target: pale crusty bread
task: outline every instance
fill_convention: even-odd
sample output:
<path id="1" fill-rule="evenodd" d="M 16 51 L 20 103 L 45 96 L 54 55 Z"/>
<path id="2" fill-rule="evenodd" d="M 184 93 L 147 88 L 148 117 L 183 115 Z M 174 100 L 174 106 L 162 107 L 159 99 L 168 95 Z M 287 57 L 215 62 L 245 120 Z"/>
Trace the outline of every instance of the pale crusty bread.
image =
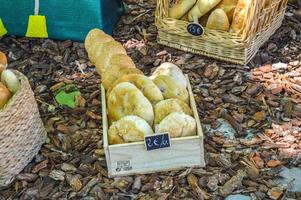
<path id="1" fill-rule="evenodd" d="M 192 9 L 189 11 L 188 16 L 189 21 L 193 22 L 194 21 L 198 21 L 199 18 L 203 16 L 207 13 L 222 1 L 220 0 L 198 0 Z"/>
<path id="2" fill-rule="evenodd" d="M 104 72 L 106 68 L 110 67 L 109 63 L 113 55 L 118 54 L 122 54 L 126 55 L 127 53 L 123 46 L 119 42 L 115 41 L 111 41 L 106 43 L 104 43 L 100 53 L 96 56 L 95 65 L 97 69 L 97 71 L 101 76 L 103 72 Z"/>
<path id="3" fill-rule="evenodd" d="M 229 22 L 228 18 L 224 10 L 220 9 L 215 9 L 210 15 L 207 22 L 206 27 L 207 28 L 211 29 L 224 31 L 228 31 L 230 25 Z"/>
<path id="4" fill-rule="evenodd" d="M 221 8 L 219 9 L 225 10 L 223 11 L 227 14 L 229 22 L 230 23 L 232 22 L 234 11 L 236 7 L 238 0 L 223 0 L 215 7 L 217 8 Z"/>
<path id="5" fill-rule="evenodd" d="M 176 65 L 172 63 L 168 62 L 164 62 L 155 70 L 150 78 L 153 79 L 154 79 L 159 75 L 167 75 L 172 77 L 177 82 L 185 88 L 187 88 L 187 81 L 185 76 L 180 68 Z"/>
<path id="6" fill-rule="evenodd" d="M 155 77 L 154 82 L 159 88 L 161 91 L 163 95 L 164 99 L 168 99 L 173 98 L 179 99 L 187 103 L 188 103 L 188 99 L 189 97 L 187 89 L 185 88 L 181 85 L 173 78 L 169 76 L 165 75 L 159 75 Z"/>
<path id="7" fill-rule="evenodd" d="M 247 13 L 249 6 L 252 1 L 253 0 L 238 0 L 238 2 L 234 12 L 233 17 L 232 23 L 230 28 L 230 32 L 239 33 L 241 32 L 245 23 L 247 17 Z"/>
<path id="8" fill-rule="evenodd" d="M 95 35 L 94 39 L 93 37 L 89 39 L 89 37 L 87 37 L 87 44 L 84 45 L 87 47 L 85 47 L 88 54 L 89 59 L 91 62 L 91 63 L 95 64 L 97 56 L 101 53 L 103 45 L 108 42 L 113 41 L 115 40 L 109 35 L 105 34 L 98 34 L 100 35 Z"/>
<path id="9" fill-rule="evenodd" d="M 127 115 L 135 115 L 140 117 L 147 121 L 151 127 L 153 125 L 154 117 L 154 113 L 152 105 L 149 101 L 138 88 L 134 85 L 128 82 L 124 82 L 115 86 L 111 92 L 108 98 L 107 102 L 108 110 L 108 114 L 110 122 L 116 121 Z"/>
<path id="10" fill-rule="evenodd" d="M 142 74 L 144 73 L 140 70 L 136 68 L 133 68 L 136 66 L 131 66 L 125 67 L 121 65 L 116 65 L 108 68 L 102 75 L 102 81 L 104 88 L 108 91 L 115 81 L 116 81 L 120 78 L 125 75 L 132 74 Z"/>
<path id="11" fill-rule="evenodd" d="M 192 116 L 192 111 L 188 105 L 184 101 L 177 99 L 168 99 L 161 101 L 155 105 L 154 109 L 155 115 L 155 124 L 159 124 L 165 117 L 174 112 L 183 112 L 188 115 Z"/>
<path id="12" fill-rule="evenodd" d="M 169 10 L 169 16 L 170 18 L 179 19 L 183 17 L 195 4 L 196 2 L 196 0 L 180 0 L 178 3 L 173 5 Z"/>
<path id="13" fill-rule="evenodd" d="M 110 88 L 107 92 L 108 96 L 109 95 L 112 89 L 118 84 L 124 82 L 129 82 L 135 85 L 154 106 L 157 102 L 158 102 L 164 99 L 162 93 L 157 86 L 150 78 L 145 76 L 146 75 L 138 74 L 128 74 L 130 75 L 125 75 L 120 78 L 114 82 Z"/>
<path id="14" fill-rule="evenodd" d="M 144 136 L 151 135 L 153 134 L 153 131 L 149 124 L 143 119 L 137 116 L 133 115 L 128 115 L 113 123 L 110 127 L 108 131 L 108 136 L 109 144 L 118 144 L 132 142 L 144 141 Z"/>
<path id="15" fill-rule="evenodd" d="M 105 72 L 106 71 L 111 67 L 114 66 L 117 66 L 127 68 L 136 68 L 136 66 L 132 59 L 127 55 L 125 54 L 115 54 L 110 58 L 109 62 L 106 67 L 101 67 L 103 66 L 97 63 L 96 65 L 96 69 L 99 75 L 103 76 Z"/>
<path id="16" fill-rule="evenodd" d="M 196 135 L 196 122 L 194 118 L 184 113 L 178 112 L 173 112 L 163 119 L 159 125 L 157 126 L 157 130 L 160 132 L 167 132 L 169 133 L 171 138 L 180 137 L 191 136 Z"/>

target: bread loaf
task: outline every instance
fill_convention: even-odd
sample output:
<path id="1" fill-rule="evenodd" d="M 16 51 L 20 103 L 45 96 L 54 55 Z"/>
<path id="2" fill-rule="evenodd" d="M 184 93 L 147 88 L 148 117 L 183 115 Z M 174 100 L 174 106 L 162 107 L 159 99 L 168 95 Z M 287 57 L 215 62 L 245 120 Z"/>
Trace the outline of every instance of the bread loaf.
<path id="1" fill-rule="evenodd" d="M 181 85 L 173 78 L 169 76 L 165 75 L 159 75 L 152 81 L 158 86 L 162 93 L 164 98 L 166 99 L 173 98 L 179 99 L 187 103 L 188 103 L 188 100 L 189 96 L 187 90 Z"/>
<path id="2" fill-rule="evenodd" d="M 6 55 L 2 52 L 0 50 L 0 74 L 1 76 L 1 72 L 4 71 L 7 67 L 7 59 Z"/>
<path id="3" fill-rule="evenodd" d="M 247 16 L 248 9 L 252 0 L 238 0 L 237 6 L 236 7 L 234 11 L 233 18 L 231 26 L 230 32 L 239 33 L 240 33 L 243 28 L 244 25 L 246 20 Z"/>
<path id="4" fill-rule="evenodd" d="M 196 2 L 196 0 L 180 0 L 180 1 L 172 6 L 169 10 L 169 16 L 170 18 L 179 19 L 183 17 L 194 5 Z"/>
<path id="5" fill-rule="evenodd" d="M 171 138 L 181 137 L 190 136 L 196 135 L 196 122 L 194 118 L 184 113 L 177 112 L 173 112 L 163 119 L 157 127 L 158 132 L 167 132 L 169 133 Z"/>
<path id="6" fill-rule="evenodd" d="M 125 75 L 120 78 L 116 81 L 115 81 L 107 92 L 108 96 L 109 95 L 112 89 L 118 84 L 124 82 L 129 82 L 135 85 L 153 105 L 162 100 L 163 100 L 163 96 L 162 93 L 154 82 L 149 78 L 141 74 L 128 74 L 130 75 Z"/>
<path id="7" fill-rule="evenodd" d="M 144 141 L 144 136 L 151 135 L 153 134 L 153 131 L 149 124 L 143 119 L 137 116 L 131 115 L 127 116 L 126 116 L 115 122 L 111 125 L 108 131 L 108 136 L 109 144 L 118 144 L 132 142 Z"/>
<path id="8" fill-rule="evenodd" d="M 156 104 L 154 108 L 155 116 L 155 124 L 159 124 L 165 117 L 174 112 L 182 112 L 188 115 L 192 116 L 192 111 L 188 105 L 184 102 L 178 99 L 168 99 L 166 100 L 160 101 L 160 102 Z"/>
<path id="9" fill-rule="evenodd" d="M 217 6 L 216 8 L 219 9 L 221 9 L 227 14 L 229 22 L 230 23 L 232 22 L 234 11 L 236 7 L 238 0 L 222 0 Z"/>
<path id="10" fill-rule="evenodd" d="M 118 80 L 120 78 L 125 75 L 132 74 L 142 74 L 144 73 L 140 70 L 136 68 L 133 68 L 136 66 L 130 66 L 126 67 L 118 65 L 114 65 L 116 66 L 112 66 L 105 71 L 102 76 L 102 81 L 104 88 L 108 91 L 114 82 Z"/>
<path id="11" fill-rule="evenodd" d="M 228 31 L 230 24 L 229 26 L 229 21 L 227 16 L 225 12 L 221 9 L 215 9 L 211 14 L 208 19 L 206 26 L 206 28 L 217 30 L 226 31 Z"/>
<path id="12" fill-rule="evenodd" d="M 89 59 L 91 62 L 91 63 L 95 64 L 96 60 L 97 57 L 101 54 L 103 45 L 108 42 L 114 41 L 114 39 L 109 35 L 102 31 L 102 30 L 95 28 L 96 29 L 92 29 L 87 35 L 85 39 L 85 43 L 84 43 L 86 51 L 87 51 Z"/>
<path id="13" fill-rule="evenodd" d="M 190 11 L 188 14 L 188 17 L 189 21 L 194 22 L 198 22 L 198 19 L 204 15 L 217 5 L 222 0 L 198 0 L 194 6 Z"/>
<path id="14" fill-rule="evenodd" d="M 136 68 L 136 66 L 133 61 L 128 55 L 124 54 L 114 54 L 109 60 L 109 62 L 105 68 L 100 67 L 101 65 L 97 63 L 96 66 L 96 70 L 100 76 L 101 74 L 102 78 L 104 76 L 104 72 L 108 70 L 110 68 L 114 66 L 118 66 L 122 68 Z"/>
<path id="15" fill-rule="evenodd" d="M 187 80 L 185 76 L 180 68 L 174 64 L 169 62 L 164 62 L 154 71 L 151 77 L 151 79 L 155 79 L 157 75 L 164 75 L 171 76 L 177 82 L 182 86 L 185 88 L 187 88 Z"/>
<path id="16" fill-rule="evenodd" d="M 106 68 L 110 67 L 109 63 L 113 55 L 118 54 L 122 54 L 126 55 L 127 53 L 123 46 L 119 42 L 115 41 L 104 43 L 100 53 L 98 54 L 96 58 L 95 65 L 97 69 L 97 71 L 101 76 L 103 72 L 104 72 Z"/>
<path id="17" fill-rule="evenodd" d="M 116 121 L 127 115 L 135 115 L 140 117 L 147 121 L 151 126 L 153 125 L 154 117 L 153 107 L 149 101 L 138 88 L 134 85 L 128 82 L 124 82 L 119 84 L 114 87 L 109 96 L 107 102 L 108 110 L 108 114 L 110 122 Z"/>
<path id="18" fill-rule="evenodd" d="M 11 98 L 12 94 L 5 85 L 0 82 L 0 109 L 1 109 L 6 105 L 10 98 Z"/>

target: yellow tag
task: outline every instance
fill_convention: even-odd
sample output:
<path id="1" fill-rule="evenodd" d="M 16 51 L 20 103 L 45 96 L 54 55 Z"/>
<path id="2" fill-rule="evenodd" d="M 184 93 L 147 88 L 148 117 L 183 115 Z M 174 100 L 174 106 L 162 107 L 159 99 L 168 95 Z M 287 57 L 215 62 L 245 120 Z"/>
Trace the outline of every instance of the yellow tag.
<path id="1" fill-rule="evenodd" d="M 1 17 L 0 20 L 0 37 L 4 36 L 7 32 L 7 31 L 3 23 Z"/>
<path id="2" fill-rule="evenodd" d="M 29 17 L 27 30 L 26 35 L 26 37 L 43 38 L 48 38 L 47 26 L 46 21 L 46 17 L 41 15 L 30 15 Z"/>

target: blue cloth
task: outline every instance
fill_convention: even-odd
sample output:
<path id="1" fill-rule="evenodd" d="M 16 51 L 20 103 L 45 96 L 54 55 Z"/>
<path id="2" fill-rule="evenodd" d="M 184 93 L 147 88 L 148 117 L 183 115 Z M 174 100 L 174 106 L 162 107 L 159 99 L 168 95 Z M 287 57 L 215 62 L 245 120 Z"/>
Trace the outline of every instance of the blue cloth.
<path id="1" fill-rule="evenodd" d="M 40 4 L 39 15 L 46 15 L 47 26 L 49 38 L 62 40 L 69 39 L 77 41 L 83 41 L 89 30 L 96 28 L 100 28 L 108 34 L 112 34 L 113 29 L 119 19 L 120 16 L 123 12 L 123 5 L 122 0 L 40 0 Z M 27 28 L 29 15 L 34 15 L 35 0 L 0 0 L 0 5 L 1 9 L 0 16 L 7 30 L 9 35 L 25 36 Z"/>

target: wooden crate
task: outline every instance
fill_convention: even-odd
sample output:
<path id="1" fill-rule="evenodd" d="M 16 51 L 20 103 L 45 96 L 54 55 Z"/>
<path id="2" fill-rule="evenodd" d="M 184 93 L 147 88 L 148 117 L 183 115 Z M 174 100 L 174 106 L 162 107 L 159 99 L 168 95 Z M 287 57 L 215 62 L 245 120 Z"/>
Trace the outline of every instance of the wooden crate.
<path id="1" fill-rule="evenodd" d="M 158 43 L 171 47 L 185 51 L 210 57 L 220 60 L 243 65 L 247 64 L 256 54 L 261 46 L 268 40 L 281 25 L 284 15 L 288 0 L 273 0 L 269 6 L 265 7 L 265 0 L 253 0 L 247 11 L 248 17 L 241 32 L 237 34 L 224 31 L 221 31 L 204 28 L 204 34 L 201 36 L 193 36 L 187 32 L 187 27 L 190 22 L 168 18 L 168 10 L 171 4 L 173 4 L 178 0 L 157 0 L 156 19 L 156 25 L 158 29 L 158 35 L 157 39 Z"/>
<path id="2" fill-rule="evenodd" d="M 111 145 L 108 144 L 108 125 L 106 105 L 105 90 L 103 86 L 101 86 L 102 102 L 103 135 L 103 140 L 109 178 L 110 177 L 139 174 L 144 174 L 162 171 L 176 170 L 188 167 L 204 167 L 205 165 L 204 157 L 203 134 L 196 105 L 188 77 L 187 76 L 188 86 L 188 90 L 190 98 L 190 103 L 197 126 L 197 135 L 188 137 L 176 138 L 171 139 L 171 148 L 160 149 L 151 151 L 146 151 L 145 142 L 140 142 L 123 144 Z"/>

